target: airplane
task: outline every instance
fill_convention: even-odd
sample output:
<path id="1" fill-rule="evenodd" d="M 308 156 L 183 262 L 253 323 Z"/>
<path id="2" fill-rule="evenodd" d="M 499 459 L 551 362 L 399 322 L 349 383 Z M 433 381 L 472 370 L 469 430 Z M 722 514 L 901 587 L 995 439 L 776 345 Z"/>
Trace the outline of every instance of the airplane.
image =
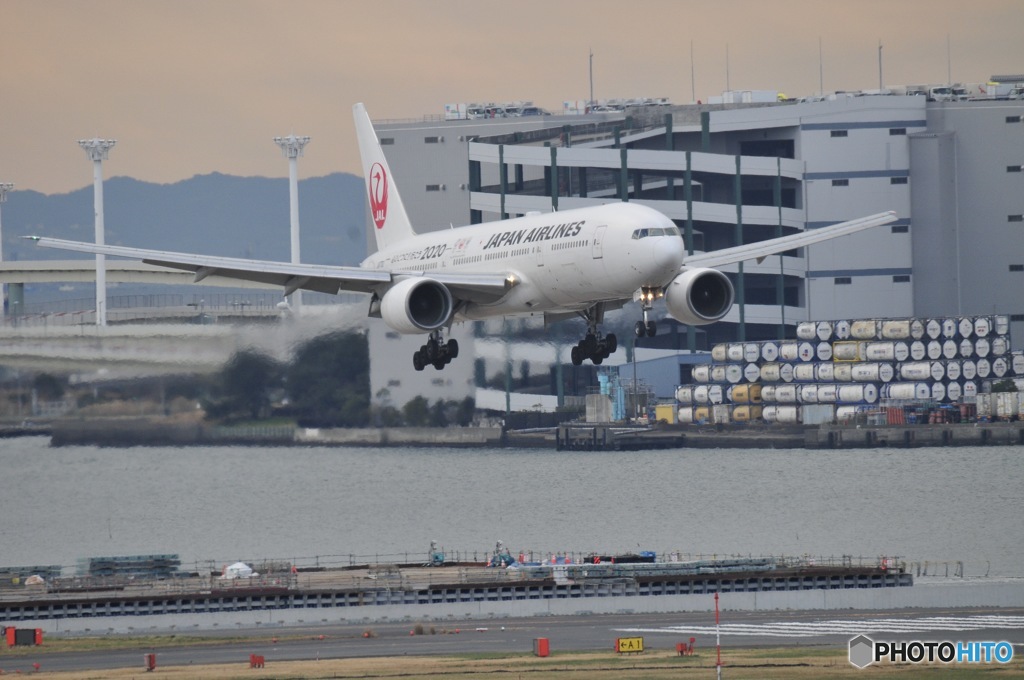
<path id="1" fill-rule="evenodd" d="M 414 230 L 365 107 L 360 103 L 352 107 L 377 250 L 357 267 L 302 264 L 210 256 L 76 242 L 40 236 L 25 237 L 44 247 L 127 258 L 195 274 L 194 282 L 216 276 L 282 286 L 285 298 L 300 289 L 336 294 L 344 290 L 370 294 L 369 316 L 380 318 L 393 330 L 405 334 L 427 334 L 426 342 L 412 354 L 413 366 L 418 372 L 431 365 L 439 371 L 458 355 L 458 341 L 444 338 L 454 323 L 506 316 L 542 314 L 546 323 L 580 316 L 587 324 L 586 334 L 571 350 L 572 363 L 579 366 L 587 359 L 598 365 L 618 349 L 617 337 L 600 331 L 605 313 L 637 301 L 643 318 L 634 326 L 637 337 L 656 335 L 656 323 L 649 317 L 654 301 L 663 297 L 669 314 L 683 324 L 704 325 L 723 319 L 734 303 L 734 290 L 729 278 L 718 267 L 766 257 L 895 221 L 896 215 L 890 211 L 822 228 L 740 246 L 686 255 L 679 228 L 663 213 L 635 202 L 611 202 L 602 205 L 547 213 L 531 213 L 521 217 L 419 234 Z"/>

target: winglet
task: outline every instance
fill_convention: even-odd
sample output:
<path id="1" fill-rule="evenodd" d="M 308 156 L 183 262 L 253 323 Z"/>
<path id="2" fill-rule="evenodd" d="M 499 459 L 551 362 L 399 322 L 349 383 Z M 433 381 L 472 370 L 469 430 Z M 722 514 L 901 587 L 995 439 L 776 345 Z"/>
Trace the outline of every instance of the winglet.
<path id="1" fill-rule="evenodd" d="M 365 107 L 361 102 L 353 106 L 353 113 L 360 152 L 365 183 L 378 251 L 415 235 L 387 162 Z"/>

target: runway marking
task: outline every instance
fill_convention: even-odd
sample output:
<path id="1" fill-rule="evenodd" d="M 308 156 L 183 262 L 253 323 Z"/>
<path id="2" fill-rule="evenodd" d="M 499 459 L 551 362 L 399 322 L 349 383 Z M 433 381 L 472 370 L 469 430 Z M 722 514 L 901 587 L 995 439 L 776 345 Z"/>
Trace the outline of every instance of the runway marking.
<path id="1" fill-rule="evenodd" d="M 843 634 L 849 635 L 879 633 L 923 633 L 935 631 L 948 632 L 959 632 L 990 629 L 1024 630 L 1024 616 L 978 615 L 980 616 L 954 617 L 893 618 L 854 620 L 827 620 L 811 622 L 775 622 L 744 624 L 740 623 L 723 623 L 720 628 L 722 635 L 803 638 Z M 615 630 L 623 633 L 668 634 L 684 636 L 702 634 L 713 634 L 717 631 L 714 625 L 683 625 L 658 628 L 628 628 Z"/>

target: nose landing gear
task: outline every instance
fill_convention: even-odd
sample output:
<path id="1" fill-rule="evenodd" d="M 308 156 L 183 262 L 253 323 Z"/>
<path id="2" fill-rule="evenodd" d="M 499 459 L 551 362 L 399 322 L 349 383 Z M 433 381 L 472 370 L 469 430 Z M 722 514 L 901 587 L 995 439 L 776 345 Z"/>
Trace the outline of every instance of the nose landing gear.
<path id="1" fill-rule="evenodd" d="M 638 321 L 635 326 L 635 334 L 637 338 L 648 337 L 655 337 L 657 330 L 656 322 L 648 318 L 650 312 L 653 307 L 653 300 L 660 295 L 653 289 L 643 288 L 639 297 L 643 317 L 643 321 Z"/>

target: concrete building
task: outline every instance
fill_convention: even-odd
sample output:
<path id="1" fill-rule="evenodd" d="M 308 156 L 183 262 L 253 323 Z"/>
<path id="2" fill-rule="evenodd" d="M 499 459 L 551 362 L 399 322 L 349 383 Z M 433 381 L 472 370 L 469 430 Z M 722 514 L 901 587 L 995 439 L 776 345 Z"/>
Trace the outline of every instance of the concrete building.
<path id="1" fill-rule="evenodd" d="M 1009 313 L 1014 337 L 1024 339 L 1024 299 L 1018 294 L 1024 273 L 1022 165 L 1024 161 L 1024 101 L 929 102 L 922 96 L 837 96 L 828 100 L 767 105 L 718 105 L 636 108 L 617 114 L 376 124 L 390 163 L 415 224 L 443 228 L 539 211 L 561 210 L 615 200 L 639 200 L 662 211 L 678 224 L 691 251 L 712 250 L 822 226 L 886 210 L 896 210 L 898 222 L 863 234 L 727 269 L 737 291 L 736 305 L 723 322 L 695 329 L 677 324 L 656 308 L 660 335 L 641 341 L 641 347 L 701 351 L 718 342 L 792 337 L 795 324 L 805 320 Z"/>

